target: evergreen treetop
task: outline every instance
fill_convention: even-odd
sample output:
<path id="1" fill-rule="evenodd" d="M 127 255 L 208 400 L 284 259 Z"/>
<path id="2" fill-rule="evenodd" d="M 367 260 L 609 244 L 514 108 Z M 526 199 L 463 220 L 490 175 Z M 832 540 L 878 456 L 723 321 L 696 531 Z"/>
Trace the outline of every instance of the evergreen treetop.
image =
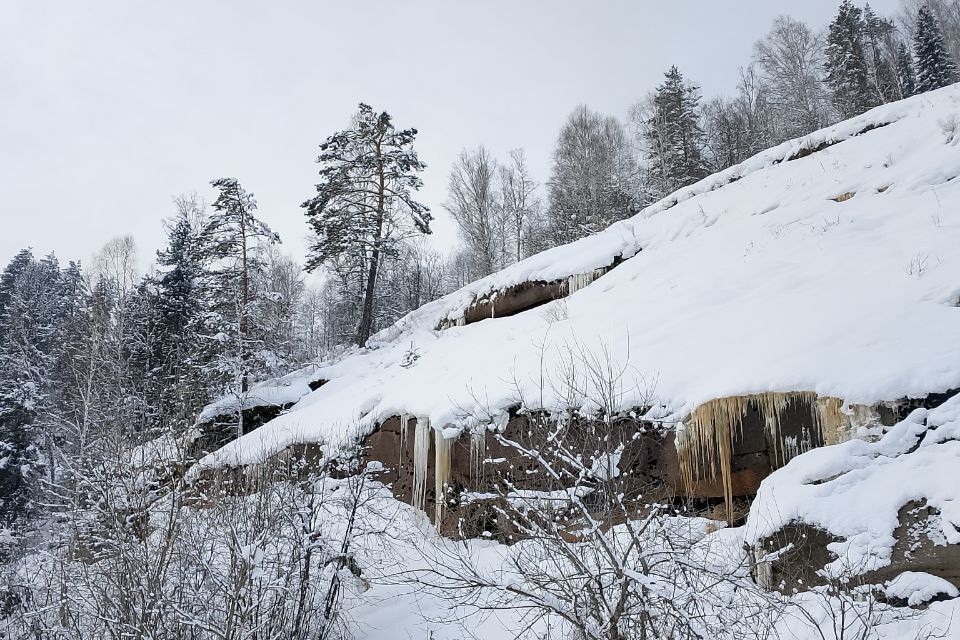
<path id="1" fill-rule="evenodd" d="M 848 118 L 861 113 L 874 106 L 879 102 L 870 90 L 869 70 L 864 48 L 864 30 L 863 11 L 848 0 L 843 0 L 836 16 L 828 28 L 825 68 L 827 73 L 826 82 L 831 91 L 832 100 L 841 118 Z"/>
<path id="2" fill-rule="evenodd" d="M 700 125 L 699 101 L 700 97 L 699 86 L 686 82 L 676 66 L 672 66 L 665 74 L 665 79 L 656 89 L 652 102 L 652 111 L 646 121 L 644 135 L 648 148 L 650 159 L 649 173 L 647 182 L 653 198 L 663 197 L 679 188 L 690 184 L 706 176 L 708 171 L 703 155 L 704 135 Z"/>
<path id="3" fill-rule="evenodd" d="M 921 93 L 943 87 L 953 83 L 957 80 L 956 67 L 946 49 L 943 34 L 937 20 L 928 6 L 924 5 L 919 7 L 914 38 L 914 50 L 916 61 L 916 92 Z"/>

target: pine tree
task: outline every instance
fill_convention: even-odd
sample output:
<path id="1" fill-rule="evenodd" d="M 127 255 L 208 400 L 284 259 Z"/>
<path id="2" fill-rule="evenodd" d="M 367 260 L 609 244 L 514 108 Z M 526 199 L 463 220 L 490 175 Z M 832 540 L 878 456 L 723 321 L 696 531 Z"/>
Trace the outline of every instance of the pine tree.
<path id="1" fill-rule="evenodd" d="M 368 105 L 361 103 L 351 128 L 333 134 L 319 147 L 320 181 L 316 186 L 317 195 L 303 203 L 309 225 L 315 234 L 306 265 L 308 271 L 349 258 L 361 273 L 360 318 L 355 338 L 356 344 L 363 345 L 374 330 L 377 281 L 384 256 L 394 250 L 398 241 L 415 233 L 429 234 L 432 217 L 428 207 L 415 200 L 412 194 L 423 185 L 417 174 L 425 168 L 413 147 L 417 132 L 415 128 L 396 130 L 387 111 L 377 113 Z"/>
<path id="2" fill-rule="evenodd" d="M 2 343 L 4 338 L 3 332 L 5 325 L 2 321 L 6 305 L 8 304 L 16 289 L 18 279 L 31 264 L 34 258 L 30 249 L 23 249 L 8 263 L 0 277 L 0 343 Z"/>
<path id="3" fill-rule="evenodd" d="M 901 97 L 906 98 L 916 93 L 916 78 L 912 58 L 906 45 L 900 41 L 897 51 L 897 62 L 896 67 L 897 79 L 900 89 Z"/>
<path id="4" fill-rule="evenodd" d="M 676 66 L 672 66 L 665 74 L 665 81 L 658 86 L 652 101 L 651 112 L 645 123 L 644 136 L 647 145 L 648 159 L 647 185 L 654 199 L 659 199 L 680 188 L 693 183 L 707 175 L 707 166 L 703 157 L 704 135 L 700 125 L 699 88 L 686 82 Z"/>
<path id="5" fill-rule="evenodd" d="M 946 49 L 942 32 L 936 19 L 927 5 L 922 5 L 918 12 L 914 42 L 914 51 L 916 59 L 916 93 L 922 93 L 943 87 L 957 81 L 956 68 Z"/>
<path id="6" fill-rule="evenodd" d="M 841 118 L 845 119 L 864 112 L 879 102 L 870 90 L 868 65 L 864 51 L 863 39 L 864 29 L 862 11 L 848 0 L 843 0 L 836 17 L 828 28 L 825 68 L 827 72 L 826 82 L 830 88 L 833 102 Z"/>

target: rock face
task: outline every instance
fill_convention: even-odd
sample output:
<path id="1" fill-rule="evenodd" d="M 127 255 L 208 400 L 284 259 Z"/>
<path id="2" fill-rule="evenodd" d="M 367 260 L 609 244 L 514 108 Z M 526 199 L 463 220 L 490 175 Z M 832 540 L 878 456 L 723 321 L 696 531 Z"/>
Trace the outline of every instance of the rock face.
<path id="1" fill-rule="evenodd" d="M 623 262 L 622 256 L 617 255 L 611 264 L 585 273 L 575 274 L 568 277 L 548 281 L 542 280 L 528 280 L 493 292 L 475 299 L 464 311 L 462 315 L 454 319 L 444 319 L 437 326 L 438 330 L 470 324 L 486 319 L 508 317 L 567 296 L 585 287 Z"/>
<path id="2" fill-rule="evenodd" d="M 611 423 L 571 416 L 565 436 L 584 457 L 614 454 L 604 449 L 612 442 L 626 442 L 625 451 L 616 452 L 617 464 L 630 500 L 679 502 L 708 509 L 723 501 L 727 520 L 739 522 L 764 479 L 799 453 L 849 439 L 857 426 L 889 424 L 914 407 L 941 403 L 948 395 L 935 393 L 927 398 L 867 406 L 845 406 L 840 400 L 807 392 L 757 394 L 716 399 L 700 406 L 689 417 L 680 431 L 666 430 L 636 417 L 622 417 Z M 540 464 L 520 450 L 541 451 L 556 424 L 547 415 L 514 410 L 504 425 L 448 438 L 413 416 L 388 418 L 359 444 L 362 461 L 379 463 L 377 478 L 391 487 L 397 499 L 422 508 L 445 534 L 455 537 L 491 535 L 506 539 L 512 533 L 492 515 L 497 501 L 512 490 L 545 491 L 564 489 L 548 478 Z M 250 492 L 268 478 L 303 475 L 326 465 L 322 444 L 300 443 L 245 469 L 228 465 L 219 472 L 204 472 L 204 483 L 233 492 Z M 202 437 L 195 439 L 192 446 L 199 452 L 220 440 L 235 437 L 236 415 L 219 415 L 200 425 Z M 250 430 L 283 411 L 283 405 L 258 405 L 244 409 L 244 423 Z M 438 491 L 444 496 L 439 509 L 436 498 Z M 626 415 L 643 416 L 643 408 Z"/>
<path id="3" fill-rule="evenodd" d="M 563 437 L 586 458 L 611 455 L 610 443 L 627 442 L 623 451 L 616 452 L 617 468 L 629 497 L 637 501 L 687 499 L 707 504 L 722 498 L 730 521 L 734 521 L 734 498 L 755 495 L 763 479 L 797 454 L 848 437 L 858 412 L 879 421 L 877 414 L 864 408 L 841 411 L 841 401 L 808 393 L 770 394 L 722 399 L 697 409 L 684 433 L 662 430 L 637 418 L 620 418 L 609 425 L 579 417 L 572 420 Z M 444 532 L 452 536 L 505 535 L 488 519 L 489 503 L 515 490 L 549 491 L 563 488 L 549 478 L 540 464 L 523 451 L 542 451 L 556 425 L 546 415 L 514 412 L 503 428 L 462 434 L 448 441 L 435 429 L 423 430 L 418 451 L 418 420 L 414 416 L 390 418 L 362 442 L 363 457 L 382 464 L 378 479 L 391 486 L 396 498 L 424 509 Z M 444 495 L 441 508 L 437 509 L 437 491 Z"/>
<path id="4" fill-rule="evenodd" d="M 243 398 L 227 396 L 207 406 L 201 413 L 195 426 L 194 433 L 188 444 L 187 458 L 194 461 L 232 441 L 257 429 L 278 416 L 307 394 L 318 389 L 325 384 L 325 380 L 313 374 L 314 366 L 309 366 L 276 380 L 269 380 L 254 386 Z M 243 434 L 237 432 L 242 415 Z"/>
<path id="5" fill-rule="evenodd" d="M 835 581 L 857 584 L 887 584 L 905 572 L 926 572 L 960 587 L 960 395 L 934 409 L 916 409 L 874 442 L 855 440 L 805 453 L 771 475 L 762 485 L 747 520 L 747 542 L 752 546 L 758 583 L 767 588 L 787 591 Z"/>
<path id="6" fill-rule="evenodd" d="M 377 479 L 391 487 L 397 499 L 419 506 L 431 516 L 441 532 L 452 537 L 474 537 L 485 534 L 505 541 L 513 534 L 505 522 L 499 522 L 493 505 L 513 490 L 549 491 L 559 488 L 540 463 L 508 442 L 532 452 L 543 450 L 549 428 L 541 415 L 514 413 L 499 432 L 465 433 L 453 439 L 444 439 L 441 432 L 419 426 L 427 436 L 418 449 L 418 420 L 414 417 L 389 419 L 362 443 L 363 458 L 382 463 Z M 665 436 L 651 425 L 634 418 L 622 418 L 609 425 L 582 419 L 571 419 L 564 437 L 575 443 L 586 460 L 610 456 L 630 493 L 639 501 L 666 495 L 663 457 Z M 607 452 L 609 442 L 627 442 L 622 450 Z M 437 508 L 438 493 L 444 497 Z M 614 437 L 606 438 L 603 434 L 611 432 Z"/>
<path id="7" fill-rule="evenodd" d="M 695 409 L 676 435 L 674 446 L 668 448 L 666 461 L 673 484 L 679 493 L 692 497 L 723 497 L 727 506 L 727 519 L 732 523 L 734 519 L 732 507 L 734 497 L 755 494 L 765 477 L 797 455 L 825 444 L 834 444 L 850 438 L 856 427 L 866 424 L 879 424 L 883 418 L 875 408 L 858 405 L 846 406 L 839 398 L 823 397 L 811 392 L 767 393 L 721 398 L 704 403 Z"/>

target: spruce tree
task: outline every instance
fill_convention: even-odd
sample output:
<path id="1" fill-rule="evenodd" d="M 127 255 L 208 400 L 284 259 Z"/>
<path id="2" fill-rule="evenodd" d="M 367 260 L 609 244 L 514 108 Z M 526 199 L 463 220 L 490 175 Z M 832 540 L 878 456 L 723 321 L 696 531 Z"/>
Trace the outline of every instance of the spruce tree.
<path id="1" fill-rule="evenodd" d="M 928 6 L 923 4 L 918 11 L 914 41 L 914 50 L 916 61 L 916 92 L 921 93 L 940 88 L 951 84 L 957 80 L 956 68 L 947 51 L 941 29 L 936 19 Z"/>
<path id="2" fill-rule="evenodd" d="M 648 150 L 648 187 L 654 199 L 664 197 L 677 189 L 693 183 L 706 176 L 708 171 L 703 155 L 704 135 L 700 124 L 699 87 L 686 82 L 676 66 L 672 66 L 665 74 L 665 81 L 657 87 L 652 103 L 652 112 L 645 122 L 644 136 Z"/>
<path id="3" fill-rule="evenodd" d="M 371 106 L 361 103 L 351 128 L 332 134 L 319 148 L 320 181 L 316 186 L 317 195 L 303 203 L 308 223 L 315 235 L 309 253 L 306 269 L 310 271 L 351 257 L 360 267 L 362 281 L 360 318 L 355 337 L 356 343 L 362 346 L 373 332 L 378 277 L 384 256 L 394 251 L 398 241 L 415 233 L 429 234 L 432 217 L 428 207 L 415 200 L 412 194 L 423 185 L 417 174 L 425 168 L 412 147 L 418 131 L 414 128 L 396 130 L 387 111 L 377 113 Z"/>
<path id="4" fill-rule="evenodd" d="M 868 52 L 869 71 L 870 83 L 875 94 L 874 98 L 879 103 L 887 103 L 901 98 L 896 69 L 896 52 L 894 48 L 894 36 L 896 29 L 894 23 L 890 20 L 877 15 L 867 3 L 863 10 L 863 23 L 865 42 Z"/>
<path id="5" fill-rule="evenodd" d="M 900 89 L 901 97 L 906 98 L 916 93 L 916 78 L 912 58 L 906 45 L 900 41 L 897 51 L 897 62 L 896 66 L 897 78 Z"/>
<path id="6" fill-rule="evenodd" d="M 253 195 L 245 190 L 236 178 L 223 178 L 212 181 L 211 185 L 218 190 L 218 195 L 212 206 L 213 211 L 200 235 L 202 259 L 207 263 L 204 274 L 207 290 L 211 296 L 209 337 L 217 346 L 216 363 L 210 371 L 215 374 L 226 375 L 227 388 L 234 393 L 244 394 L 248 390 L 256 344 L 251 335 L 252 287 L 254 272 L 262 267 L 262 253 L 266 245 L 280 242 L 280 237 L 255 215 L 258 205 Z"/>
<path id="7" fill-rule="evenodd" d="M 62 311 L 60 268 L 52 255 L 37 261 L 21 251 L 4 272 L 3 287 L 4 300 L 0 323 L 2 338 L 0 347 L 0 460 L 0 526 L 11 526 L 32 513 L 31 502 L 36 493 L 44 465 L 43 452 L 46 448 L 43 433 L 36 421 L 49 405 L 49 394 L 59 318 Z"/>
<path id="8" fill-rule="evenodd" d="M 205 348 L 204 329 L 210 297 L 205 286 L 205 266 L 200 232 L 205 222 L 200 204 L 194 199 L 180 197 L 177 201 L 178 212 L 175 217 L 166 223 L 167 246 L 157 252 L 158 273 L 150 280 L 156 327 L 151 348 L 159 391 L 157 405 L 160 427 L 172 427 L 178 431 L 188 426 L 197 410 L 210 399 L 202 372 L 210 367 L 211 349 Z"/>
<path id="9" fill-rule="evenodd" d="M 862 11 L 848 0 L 842 0 L 837 16 L 828 27 L 825 69 L 827 73 L 826 81 L 831 91 L 832 100 L 841 118 L 845 119 L 859 114 L 876 105 L 879 101 L 870 90 L 868 66 L 864 50 L 864 28 Z"/>
<path id="10" fill-rule="evenodd" d="M 33 255 L 30 249 L 23 249 L 8 263 L 0 277 L 0 344 L 2 344 L 4 337 L 5 324 L 3 320 L 5 307 L 9 302 L 17 287 L 18 279 L 31 264 L 34 260 Z"/>

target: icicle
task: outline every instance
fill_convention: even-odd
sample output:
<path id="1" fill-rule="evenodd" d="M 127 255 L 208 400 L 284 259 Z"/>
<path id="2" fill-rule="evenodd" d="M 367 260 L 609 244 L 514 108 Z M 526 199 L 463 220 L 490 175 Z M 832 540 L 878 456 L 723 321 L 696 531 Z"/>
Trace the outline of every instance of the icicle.
<path id="1" fill-rule="evenodd" d="M 440 430 L 434 431 L 435 457 L 435 525 L 439 531 L 441 525 L 445 500 L 445 489 L 449 479 L 450 473 L 450 458 L 452 439 L 446 439 Z"/>
<path id="2" fill-rule="evenodd" d="M 606 271 L 603 269 L 598 269 L 584 273 L 572 275 L 568 277 L 567 288 L 567 295 L 570 295 L 588 286 Z"/>
<path id="3" fill-rule="evenodd" d="M 405 445 L 410 415 L 406 413 L 402 413 L 399 422 L 399 458 L 397 470 L 399 475 L 402 466 L 405 453 Z"/>
<path id="4" fill-rule="evenodd" d="M 838 433 L 847 417 L 839 410 L 842 402 L 835 398 L 818 398 L 814 392 L 797 392 L 783 393 L 770 392 L 760 394 L 720 398 L 703 403 L 694 410 L 677 440 L 677 447 L 681 476 L 689 492 L 698 480 L 721 477 L 728 518 L 732 522 L 732 459 L 733 439 L 743 428 L 743 419 L 751 405 L 756 407 L 763 417 L 767 441 L 770 447 L 771 466 L 776 468 L 785 464 L 794 456 L 812 447 L 814 443 L 828 440 L 827 434 Z M 802 402 L 811 408 L 812 429 L 805 431 L 801 442 L 795 437 L 785 440 L 781 426 L 782 415 L 789 403 Z"/>
<path id="5" fill-rule="evenodd" d="M 471 481 L 478 483 L 482 473 L 483 462 L 485 455 L 486 434 L 485 429 L 481 428 L 480 430 L 472 431 L 470 435 L 470 473 Z"/>
<path id="6" fill-rule="evenodd" d="M 429 420 L 424 417 L 418 417 L 416 421 L 414 439 L 414 476 L 411 505 L 423 511 L 426 491 L 426 477 L 430 444 L 431 431 Z"/>
<path id="7" fill-rule="evenodd" d="M 836 444 L 848 440 L 856 427 L 877 422 L 879 421 L 879 416 L 873 407 L 865 405 L 850 405 L 845 407 L 842 400 L 832 397 L 824 397 L 817 400 L 818 419 L 822 427 L 823 439 L 824 444 Z"/>

